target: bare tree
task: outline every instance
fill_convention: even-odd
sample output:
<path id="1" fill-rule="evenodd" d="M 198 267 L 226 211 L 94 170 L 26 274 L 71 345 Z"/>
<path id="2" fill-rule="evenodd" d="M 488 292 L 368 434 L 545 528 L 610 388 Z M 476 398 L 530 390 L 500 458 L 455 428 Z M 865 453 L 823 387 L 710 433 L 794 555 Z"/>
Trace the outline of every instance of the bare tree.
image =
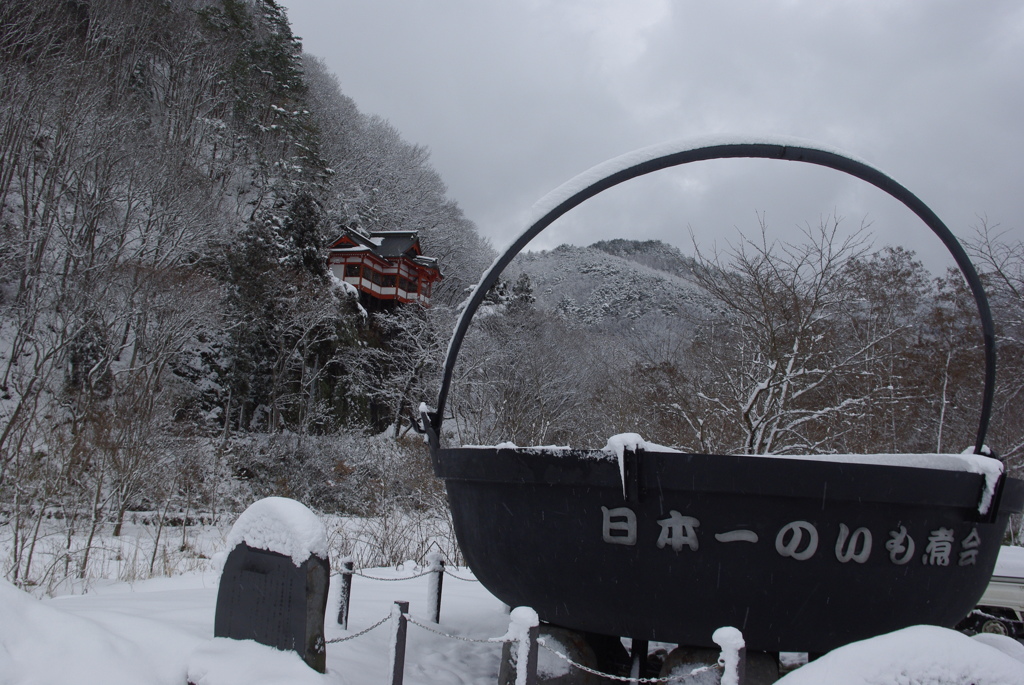
<path id="1" fill-rule="evenodd" d="M 487 305 L 477 312 L 478 322 L 462 349 L 452 384 L 452 395 L 449 404 L 457 440 L 472 444 L 492 444 L 508 441 L 525 446 L 547 444 L 585 444 L 596 439 L 606 426 L 591 432 L 590 402 L 600 392 L 615 392 L 614 388 L 596 382 L 596 366 L 587 363 L 591 350 L 579 343 L 578 332 L 569 331 L 557 316 L 536 310 L 529 304 L 517 303 L 514 297 L 506 304 Z"/>
<path id="2" fill-rule="evenodd" d="M 712 298 L 718 315 L 701 323 L 692 348 L 693 360 L 689 378 L 690 406 L 679 405 L 703 447 L 745 454 L 829 451 L 853 429 L 855 417 L 865 416 L 871 404 L 885 398 L 886 383 L 876 367 L 879 348 L 898 328 L 886 327 L 855 334 L 864 303 L 853 301 L 855 266 L 865 257 L 868 249 L 863 228 L 847 238 L 840 237 L 838 217 L 805 232 L 805 242 L 796 245 L 769 241 L 764 222 L 759 240 L 745 239 L 725 255 L 699 256 L 694 279 Z M 716 425 L 717 445 L 708 444 L 707 425 Z M 848 383 L 850 378 L 864 379 L 868 382 Z"/>
<path id="3" fill-rule="evenodd" d="M 983 275 L 996 321 L 999 358 L 999 368 L 993 429 L 993 441 L 1016 467 L 1020 468 L 1024 454 L 1024 241 L 1014 239 L 1010 231 L 1001 229 L 982 218 L 973 240 L 967 242 L 967 246 Z"/>

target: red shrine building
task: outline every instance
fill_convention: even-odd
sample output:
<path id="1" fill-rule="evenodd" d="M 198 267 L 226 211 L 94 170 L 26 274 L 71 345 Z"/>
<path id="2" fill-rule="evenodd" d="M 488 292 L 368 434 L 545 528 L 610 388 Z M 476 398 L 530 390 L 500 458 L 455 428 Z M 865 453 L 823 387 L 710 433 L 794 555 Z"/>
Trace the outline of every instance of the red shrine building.
<path id="1" fill-rule="evenodd" d="M 365 233 L 347 229 L 340 238 L 328 247 L 328 265 L 335 277 L 354 286 L 360 293 L 360 300 L 366 308 L 387 309 L 399 304 L 416 303 L 429 308 L 433 284 L 443 279 L 436 259 L 423 256 L 417 231 L 385 231 Z"/>

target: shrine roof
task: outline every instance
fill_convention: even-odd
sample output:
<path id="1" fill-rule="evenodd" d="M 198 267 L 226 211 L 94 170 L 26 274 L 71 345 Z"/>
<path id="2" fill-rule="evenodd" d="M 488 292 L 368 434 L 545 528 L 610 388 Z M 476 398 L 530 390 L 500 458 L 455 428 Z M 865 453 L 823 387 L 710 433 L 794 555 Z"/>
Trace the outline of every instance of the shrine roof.
<path id="1" fill-rule="evenodd" d="M 418 254 L 420 250 L 419 243 L 418 233 L 413 231 L 399 232 L 375 233 L 370 237 L 375 240 L 381 240 L 375 252 L 382 257 L 395 257 L 409 254 L 411 252 Z"/>
<path id="2" fill-rule="evenodd" d="M 382 258 L 389 258 L 407 256 L 416 259 L 420 254 L 418 231 L 382 231 L 367 233 L 347 229 L 344 234 L 328 248 L 332 250 L 351 251 L 369 251 Z"/>

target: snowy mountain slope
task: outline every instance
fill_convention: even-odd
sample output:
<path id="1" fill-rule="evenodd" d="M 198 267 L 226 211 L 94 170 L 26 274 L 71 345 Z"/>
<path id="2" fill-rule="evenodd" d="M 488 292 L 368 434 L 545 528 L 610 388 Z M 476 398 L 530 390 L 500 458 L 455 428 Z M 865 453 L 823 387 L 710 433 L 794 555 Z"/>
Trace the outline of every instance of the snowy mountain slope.
<path id="1" fill-rule="evenodd" d="M 617 238 L 594 243 L 590 247 L 653 269 L 666 272 L 687 279 L 692 277 L 695 266 L 694 259 L 685 255 L 677 248 L 658 240 L 651 240 L 641 241 Z"/>
<path id="2" fill-rule="evenodd" d="M 568 320 L 582 324 L 591 325 L 610 319 L 636 320 L 649 315 L 676 317 L 693 314 L 708 306 L 708 300 L 699 287 L 689 279 L 690 263 L 678 250 L 658 241 L 643 242 L 623 240 L 601 242 L 589 247 L 563 245 L 551 251 L 522 254 L 510 268 L 509 280 L 513 281 L 522 272 L 529 276 L 539 308 L 557 311 Z"/>

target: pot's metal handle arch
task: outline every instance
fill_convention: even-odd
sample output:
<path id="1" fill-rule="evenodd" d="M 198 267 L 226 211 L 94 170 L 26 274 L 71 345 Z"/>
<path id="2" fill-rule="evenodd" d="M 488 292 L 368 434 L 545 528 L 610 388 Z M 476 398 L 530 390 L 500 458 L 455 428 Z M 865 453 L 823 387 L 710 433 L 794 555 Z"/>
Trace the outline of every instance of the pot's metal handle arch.
<path id="1" fill-rule="evenodd" d="M 488 292 L 511 261 L 534 237 L 567 212 L 592 197 L 623 182 L 660 170 L 699 161 L 733 158 L 778 159 L 808 163 L 838 170 L 874 185 L 902 203 L 918 216 L 941 240 L 953 257 L 973 294 L 981 319 L 985 360 L 984 387 L 981 413 L 974 451 L 981 455 L 993 404 L 996 369 L 996 355 L 994 325 L 988 301 L 980 277 L 965 251 L 951 231 L 928 206 L 901 184 L 868 164 L 836 151 L 821 149 L 805 142 L 748 142 L 740 140 L 696 146 L 660 146 L 616 158 L 571 181 L 546 197 L 555 199 L 492 265 L 483 276 L 466 303 L 449 344 L 445 362 L 443 379 L 434 411 L 421 413 L 432 451 L 439 449 L 443 415 L 458 354 L 474 314 Z"/>

